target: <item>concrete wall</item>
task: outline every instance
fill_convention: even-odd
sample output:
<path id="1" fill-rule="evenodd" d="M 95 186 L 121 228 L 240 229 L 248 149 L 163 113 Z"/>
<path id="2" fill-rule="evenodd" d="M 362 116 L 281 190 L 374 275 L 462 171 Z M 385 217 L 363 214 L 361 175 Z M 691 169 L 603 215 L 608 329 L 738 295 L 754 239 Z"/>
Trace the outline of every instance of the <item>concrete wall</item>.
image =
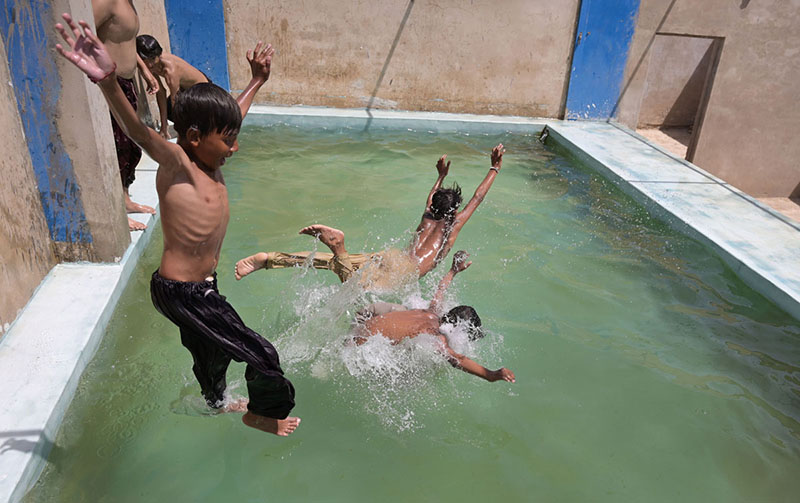
<path id="1" fill-rule="evenodd" d="M 713 54 L 712 47 L 713 39 L 705 38 L 665 35 L 657 35 L 652 46 L 650 59 L 660 63 L 649 65 L 638 121 L 638 127 L 657 126 L 691 126 L 694 122 Z"/>
<path id="2" fill-rule="evenodd" d="M 0 67 L 0 126 L 5 135 L 3 154 L 0 159 L 4 182 L 0 187 L 0 288 L 4 293 L 0 298 L 0 336 L 15 318 L 41 280 L 57 262 L 85 260 L 113 263 L 122 257 L 130 241 L 108 107 L 98 88 L 55 52 L 54 47 L 60 38 L 53 28 L 63 12 L 71 12 L 76 19 L 92 20 L 91 0 L 18 0 L 4 4 L 0 13 L 0 45 L 2 60 Z M 142 28 L 157 36 L 166 49 L 170 47 L 163 0 L 140 0 L 136 2 Z"/>
<path id="3" fill-rule="evenodd" d="M 623 123 L 633 127 L 637 125 L 649 66 L 661 64 L 652 58 L 653 43 L 656 33 L 664 33 L 725 38 L 704 118 L 699 130 L 693 162 L 699 166 L 754 196 L 783 197 L 800 194 L 800 171 L 796 168 L 800 150 L 797 133 L 800 128 L 800 104 L 796 90 L 800 77 L 800 67 L 797 63 L 800 53 L 800 2 L 781 0 L 707 0 L 701 3 L 689 0 L 642 0 L 636 32 L 631 48 L 618 118 Z"/>
<path id="4" fill-rule="evenodd" d="M 277 49 L 271 81 L 255 100 L 261 103 L 318 105 L 338 107 L 365 107 L 474 113 L 507 114 L 558 118 L 563 112 L 579 0 L 508 0 L 501 3 L 488 0 L 397 1 L 389 0 L 321 0 L 307 3 L 288 0 L 224 0 L 231 86 L 235 90 L 242 89 L 249 80 L 249 69 L 244 56 L 259 38 L 272 43 Z"/>
<path id="5" fill-rule="evenodd" d="M 10 80 L 4 41 L 0 38 L 0 96 L 0 128 L 4 137 L 3 154 L 0 158 L 0 171 L 3 175 L 3 181 L 0 185 L 0 289 L 3 293 L 0 297 L 0 336 L 5 332 L 38 284 L 55 263 L 48 228 L 43 211 L 21 121 L 17 112 L 17 103 L 12 87 L 5 84 Z"/>

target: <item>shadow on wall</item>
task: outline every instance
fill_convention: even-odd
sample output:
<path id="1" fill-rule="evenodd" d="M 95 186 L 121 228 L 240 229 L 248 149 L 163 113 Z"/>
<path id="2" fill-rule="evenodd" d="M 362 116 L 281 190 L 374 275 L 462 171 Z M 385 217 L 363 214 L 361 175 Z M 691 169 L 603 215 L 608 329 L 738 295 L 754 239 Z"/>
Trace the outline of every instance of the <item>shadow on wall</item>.
<path id="1" fill-rule="evenodd" d="M 695 63 L 690 59 L 683 60 L 687 64 L 695 67 L 676 99 L 664 116 L 660 123 L 647 125 L 670 127 L 689 127 L 693 126 L 705 86 L 707 73 L 713 59 L 713 45 L 711 39 L 702 39 L 707 43 L 707 47 L 699 62 Z M 647 93 L 643 100 L 642 108 L 644 108 L 648 97 Z M 659 61 L 650 61 L 655 64 L 663 67 Z M 695 37 L 682 37 L 686 39 Z M 640 119 L 640 126 L 643 125 Z"/>
<path id="2" fill-rule="evenodd" d="M 667 8 L 647 45 L 642 53 L 633 70 L 625 83 L 607 120 L 605 121 L 610 123 L 617 115 L 621 101 L 626 94 L 631 84 L 634 80 L 640 69 L 643 62 L 650 53 L 651 48 L 655 40 L 658 33 L 662 28 L 665 23 L 677 0 L 672 0 Z"/>
<path id="3" fill-rule="evenodd" d="M 407 8 L 401 21 L 389 52 L 379 75 L 376 83 L 366 107 L 368 118 L 365 126 L 364 131 L 368 130 L 371 124 L 373 117 L 370 111 L 372 107 L 395 50 L 399 41 L 414 4 L 414 0 L 409 0 Z"/>

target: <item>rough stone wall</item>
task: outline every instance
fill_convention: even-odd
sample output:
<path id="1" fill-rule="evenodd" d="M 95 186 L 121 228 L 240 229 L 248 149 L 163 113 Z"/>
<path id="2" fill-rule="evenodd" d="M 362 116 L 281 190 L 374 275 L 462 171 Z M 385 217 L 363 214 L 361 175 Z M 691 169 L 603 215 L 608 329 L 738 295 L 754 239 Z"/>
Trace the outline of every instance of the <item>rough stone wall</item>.
<path id="1" fill-rule="evenodd" d="M 250 79 L 245 56 L 259 38 L 272 43 L 277 50 L 269 85 L 256 99 L 259 103 L 316 105 L 338 107 L 364 107 L 548 117 L 560 117 L 563 110 L 579 1 L 509 0 L 501 3 L 487 0 L 394 1 L 386 0 L 324 0 L 308 3 L 285 0 L 224 0 L 231 85 L 234 91 L 242 89 Z"/>
<path id="2" fill-rule="evenodd" d="M 796 90 L 800 75 L 800 67 L 797 63 L 800 52 L 800 2 L 781 0 L 708 0 L 701 3 L 689 0 L 642 0 L 636 30 L 629 57 L 618 119 L 623 123 L 635 128 L 637 123 L 648 65 L 655 64 L 650 57 L 655 33 L 664 33 L 725 38 L 722 51 L 693 158 L 694 163 L 753 196 L 783 197 L 800 195 L 800 172 L 797 168 L 797 160 L 800 156 L 800 144 L 797 140 L 797 132 L 800 127 L 800 104 Z"/>
<path id="3" fill-rule="evenodd" d="M 26 144 L 25 136 L 17 110 L 17 103 L 12 87 L 7 84 L 10 79 L 4 42 L 0 37 L 0 121 L 0 128 L 4 133 L 4 152 L 0 159 L 0 171 L 3 175 L 3 181 L 0 185 L 0 289 L 3 293 L 0 297 L 0 337 L 5 332 L 41 280 L 55 263 L 49 233 Z"/>

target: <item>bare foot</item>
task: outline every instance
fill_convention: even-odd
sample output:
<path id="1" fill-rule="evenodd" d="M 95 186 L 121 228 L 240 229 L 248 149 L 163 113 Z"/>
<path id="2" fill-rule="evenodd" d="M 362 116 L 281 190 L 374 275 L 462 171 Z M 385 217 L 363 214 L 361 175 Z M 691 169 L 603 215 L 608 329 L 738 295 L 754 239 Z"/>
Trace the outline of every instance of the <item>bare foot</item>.
<path id="1" fill-rule="evenodd" d="M 235 276 L 236 280 L 241 280 L 242 278 L 255 271 L 266 267 L 266 263 L 268 259 L 268 254 L 263 251 L 242 259 L 235 264 Z"/>
<path id="2" fill-rule="evenodd" d="M 147 228 L 146 224 L 137 221 L 129 217 L 128 218 L 129 231 L 142 231 L 146 229 Z"/>
<path id="3" fill-rule="evenodd" d="M 237 400 L 226 404 L 220 409 L 224 412 L 247 412 L 247 405 L 249 401 L 247 398 L 241 398 Z"/>
<path id="4" fill-rule="evenodd" d="M 275 434 L 279 436 L 287 436 L 293 432 L 301 422 L 300 417 L 288 417 L 285 419 L 275 419 L 257 415 L 251 412 L 247 412 L 242 418 L 243 423 L 248 426 L 258 429 L 265 432 Z"/>
<path id="5" fill-rule="evenodd" d="M 140 213 L 155 214 L 156 210 L 149 206 L 133 202 L 130 198 L 128 194 L 125 194 L 125 205 L 127 213 Z"/>
<path id="6" fill-rule="evenodd" d="M 334 255 L 340 255 L 346 252 L 344 245 L 344 233 L 340 230 L 324 225 L 311 225 L 300 230 L 299 233 L 309 235 L 316 237 L 324 244 L 330 248 Z"/>

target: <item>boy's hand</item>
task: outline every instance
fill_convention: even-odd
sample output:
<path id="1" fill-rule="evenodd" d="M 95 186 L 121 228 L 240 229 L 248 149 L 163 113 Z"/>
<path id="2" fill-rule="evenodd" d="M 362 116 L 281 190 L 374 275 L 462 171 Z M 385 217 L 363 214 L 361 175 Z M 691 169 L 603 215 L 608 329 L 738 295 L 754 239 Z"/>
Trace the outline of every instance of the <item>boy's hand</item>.
<path id="1" fill-rule="evenodd" d="M 491 164 L 492 168 L 496 168 L 496 172 L 500 170 L 502 163 L 502 157 L 505 152 L 505 150 L 502 144 L 500 144 L 493 148 L 491 155 Z"/>
<path id="2" fill-rule="evenodd" d="M 142 74 L 147 84 L 147 88 L 146 90 L 147 94 L 153 95 L 157 94 L 160 88 L 157 80 L 152 74 L 143 72 Z"/>
<path id="3" fill-rule="evenodd" d="M 447 156 L 445 153 L 438 161 L 436 167 L 440 178 L 444 178 L 448 174 L 450 165 L 450 160 L 445 165 L 445 160 Z"/>
<path id="4" fill-rule="evenodd" d="M 259 41 L 253 51 L 247 51 L 247 59 L 250 64 L 252 76 L 255 79 L 259 79 L 263 82 L 267 81 L 269 77 L 271 69 L 271 60 L 274 50 L 270 44 L 268 44 L 262 49 L 263 42 Z"/>
<path id="5" fill-rule="evenodd" d="M 469 255 L 467 252 L 462 250 L 455 253 L 453 259 L 452 267 L 451 268 L 454 273 L 458 273 L 463 271 L 469 267 L 473 263 L 470 261 L 468 261 Z"/>
<path id="6" fill-rule="evenodd" d="M 505 368 L 501 368 L 492 372 L 492 377 L 491 381 L 494 382 L 500 380 L 504 380 L 508 382 L 515 383 L 515 376 L 513 372 Z"/>
<path id="7" fill-rule="evenodd" d="M 82 71 L 94 82 L 98 82 L 111 75 L 115 71 L 116 66 L 102 42 L 94 35 L 86 22 L 82 20 L 78 22 L 84 31 L 78 28 L 68 13 L 63 13 L 62 16 L 69 26 L 76 39 L 71 38 L 62 24 L 58 22 L 55 26 L 72 51 L 68 53 L 60 44 L 56 44 L 56 48 L 63 57 L 70 61 Z"/>

